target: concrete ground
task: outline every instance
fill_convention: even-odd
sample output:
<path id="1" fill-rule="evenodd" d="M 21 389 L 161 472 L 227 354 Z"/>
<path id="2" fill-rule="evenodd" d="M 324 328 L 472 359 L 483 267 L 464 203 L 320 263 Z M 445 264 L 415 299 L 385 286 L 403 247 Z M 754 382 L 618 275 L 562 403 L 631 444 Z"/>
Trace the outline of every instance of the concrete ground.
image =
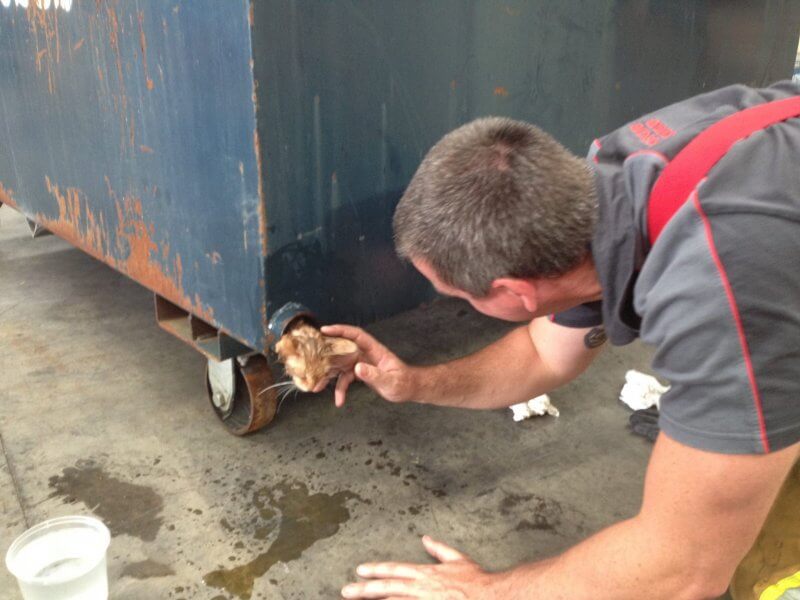
<path id="1" fill-rule="evenodd" d="M 330 394 L 287 400 L 271 427 L 243 439 L 225 432 L 207 403 L 202 356 L 155 325 L 151 293 L 53 236 L 31 240 L 23 219 L 7 207 L 0 210 L 0 431 L 4 460 L 0 467 L 0 552 L 28 526 L 53 516 L 94 513 L 109 525 L 113 533 L 108 566 L 112 599 L 334 598 L 360 561 L 380 559 L 426 560 L 419 538 L 424 532 L 460 548 L 492 570 L 555 554 L 599 529 L 636 512 L 651 444 L 627 431 L 628 410 L 616 400 L 627 368 L 646 369 L 647 353 L 638 344 L 606 352 L 583 378 L 551 395 L 562 415 L 513 423 L 509 411 L 474 412 L 385 403 L 361 385 L 352 390 L 346 408 L 336 411 Z M 501 335 L 508 326 L 481 316 L 462 303 L 448 299 L 377 324 L 369 329 L 404 358 L 421 363 L 437 362 L 475 350 Z M 19 597 L 10 574 L 0 568 L 0 599 Z"/>

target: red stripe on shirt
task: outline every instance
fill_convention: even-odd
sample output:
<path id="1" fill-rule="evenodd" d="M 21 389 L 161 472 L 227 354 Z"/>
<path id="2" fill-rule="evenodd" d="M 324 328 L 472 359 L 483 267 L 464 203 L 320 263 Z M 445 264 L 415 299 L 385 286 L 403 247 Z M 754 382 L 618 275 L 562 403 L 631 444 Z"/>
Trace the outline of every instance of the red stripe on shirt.
<path id="1" fill-rule="evenodd" d="M 692 193 L 691 198 L 698 213 L 702 219 L 711 255 L 719 273 L 731 309 L 738 335 L 753 396 L 759 424 L 761 439 L 765 453 L 771 452 L 767 435 L 762 403 L 755 376 L 748 343 L 745 335 L 742 321 L 728 276 L 717 251 L 713 237 L 710 222 L 700 203 L 696 188 Z"/>
<path id="2" fill-rule="evenodd" d="M 598 139 L 594 139 L 592 143 L 596 146 L 597 150 L 594 155 L 592 160 L 596 163 L 599 163 L 598 154 L 602 147 L 601 143 Z"/>
<path id="3" fill-rule="evenodd" d="M 627 156 L 625 160 L 629 159 L 636 156 L 645 154 L 652 155 L 656 157 L 661 159 L 665 164 L 669 164 L 669 159 L 662 153 L 654 150 L 648 149 L 642 149 L 634 152 Z"/>

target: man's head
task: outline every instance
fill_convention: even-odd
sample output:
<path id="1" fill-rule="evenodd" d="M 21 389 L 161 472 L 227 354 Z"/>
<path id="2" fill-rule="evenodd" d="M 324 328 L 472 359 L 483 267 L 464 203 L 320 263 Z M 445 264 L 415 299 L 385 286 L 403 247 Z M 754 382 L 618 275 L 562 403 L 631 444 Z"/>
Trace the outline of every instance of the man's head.
<path id="1" fill-rule="evenodd" d="M 568 273 L 586 260 L 596 217 L 596 204 L 592 176 L 584 160 L 573 155 L 545 132 L 530 124 L 505 118 L 490 117 L 476 120 L 449 133 L 430 150 L 414 176 L 396 210 L 393 222 L 398 253 L 409 260 L 444 293 L 464 297 L 482 312 L 510 320 L 521 320 L 537 313 L 536 302 L 528 298 L 528 306 L 515 309 L 496 295 L 504 293 L 519 296 L 531 291 L 523 286 L 539 280 L 556 279 Z"/>

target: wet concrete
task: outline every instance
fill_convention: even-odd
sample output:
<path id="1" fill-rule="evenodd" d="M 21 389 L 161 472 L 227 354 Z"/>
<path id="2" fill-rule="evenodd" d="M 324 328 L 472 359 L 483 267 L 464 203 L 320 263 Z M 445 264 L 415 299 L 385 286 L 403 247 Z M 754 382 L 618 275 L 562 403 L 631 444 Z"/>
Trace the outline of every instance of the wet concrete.
<path id="1" fill-rule="evenodd" d="M 51 498 L 60 497 L 65 504 L 75 504 L 79 502 L 88 507 L 108 526 L 112 536 L 125 534 L 137 537 L 144 541 L 151 541 L 155 540 L 163 521 L 160 515 L 163 508 L 163 500 L 152 488 L 127 482 L 106 473 L 92 461 L 77 461 L 76 466 L 63 469 L 61 475 L 54 476 L 49 479 L 49 487 L 55 490 L 51 494 Z"/>
<path id="2" fill-rule="evenodd" d="M 251 598 L 255 580 L 264 575 L 274 565 L 279 562 L 287 563 L 299 559 L 305 550 L 318 541 L 336 535 L 341 524 L 349 520 L 351 515 L 346 505 L 347 501 L 360 498 L 351 492 L 323 493 L 310 494 L 307 486 L 301 482 L 281 482 L 275 485 L 263 487 L 253 492 L 252 503 L 259 517 L 240 530 L 230 526 L 231 533 L 243 535 L 251 531 L 254 538 L 260 540 L 268 538 L 273 529 L 278 532 L 267 551 L 261 553 L 245 564 L 231 568 L 221 568 L 205 575 L 203 579 L 208 586 L 222 589 L 231 594 L 243 598 Z"/>
<path id="3" fill-rule="evenodd" d="M 208 406 L 203 378 L 204 358 L 155 326 L 151 294 L 53 236 L 30 241 L 25 224 L 12 210 L 0 210 L 0 428 L 6 459 L 0 463 L 1 552 L 28 525 L 56 515 L 95 513 L 114 531 L 108 560 L 112 599 L 335 598 L 359 561 L 387 559 L 426 561 L 419 537 L 427 533 L 466 551 L 487 568 L 498 569 L 555 554 L 603 527 L 637 512 L 650 444 L 626 431 L 628 411 L 616 401 L 626 368 L 645 368 L 648 356 L 637 344 L 605 353 L 581 379 L 551 394 L 562 415 L 514 423 L 508 411 L 475 412 L 383 403 L 365 388 L 355 387 L 344 410 L 333 408 L 331 395 L 287 399 L 272 427 L 242 440 L 225 433 Z M 460 302 L 446 300 L 374 325 L 371 331 L 405 358 L 418 363 L 435 363 L 477 349 L 501 335 L 507 326 L 478 315 Z M 0 568 L 0 600 L 17 598 L 10 575 Z"/>

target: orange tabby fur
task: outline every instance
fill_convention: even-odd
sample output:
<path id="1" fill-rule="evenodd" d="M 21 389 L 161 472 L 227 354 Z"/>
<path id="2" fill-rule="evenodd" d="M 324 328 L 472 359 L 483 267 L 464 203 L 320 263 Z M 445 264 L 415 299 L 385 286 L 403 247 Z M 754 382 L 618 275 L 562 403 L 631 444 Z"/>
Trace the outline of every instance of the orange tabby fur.
<path id="1" fill-rule="evenodd" d="M 286 372 L 292 379 L 296 387 L 302 391 L 307 392 L 314 390 L 324 379 L 336 376 L 347 365 L 352 366 L 358 353 L 358 348 L 355 343 L 347 339 L 323 335 L 319 330 L 307 323 L 302 322 L 281 337 L 276 346 L 276 350 Z"/>

